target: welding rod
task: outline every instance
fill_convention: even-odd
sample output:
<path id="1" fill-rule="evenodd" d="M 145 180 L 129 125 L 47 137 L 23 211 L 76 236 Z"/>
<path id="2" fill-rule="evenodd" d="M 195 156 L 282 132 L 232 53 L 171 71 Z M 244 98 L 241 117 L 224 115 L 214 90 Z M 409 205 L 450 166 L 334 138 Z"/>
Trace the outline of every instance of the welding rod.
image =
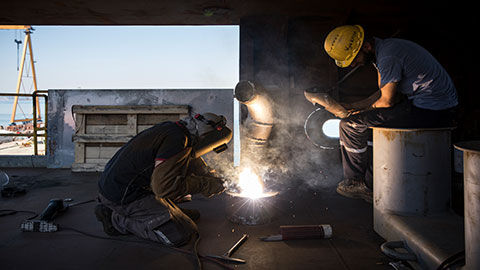
<path id="1" fill-rule="evenodd" d="M 247 234 L 243 234 L 243 236 L 228 250 L 224 256 L 229 257 L 247 240 L 248 236 Z"/>
<path id="2" fill-rule="evenodd" d="M 312 239 L 331 238 L 332 234 L 332 227 L 326 223 L 321 225 L 290 225 L 280 226 L 280 234 L 272 235 L 265 237 L 260 238 L 260 240 L 269 242 L 270 241 L 294 240 L 299 239 Z"/>
<path id="3" fill-rule="evenodd" d="M 245 264 L 246 262 L 245 260 L 236 258 L 232 258 L 231 255 L 248 239 L 248 235 L 247 234 L 243 234 L 243 235 L 228 251 L 224 254 L 220 256 L 216 255 L 207 255 L 207 257 L 222 260 L 223 262 L 235 264 Z"/>

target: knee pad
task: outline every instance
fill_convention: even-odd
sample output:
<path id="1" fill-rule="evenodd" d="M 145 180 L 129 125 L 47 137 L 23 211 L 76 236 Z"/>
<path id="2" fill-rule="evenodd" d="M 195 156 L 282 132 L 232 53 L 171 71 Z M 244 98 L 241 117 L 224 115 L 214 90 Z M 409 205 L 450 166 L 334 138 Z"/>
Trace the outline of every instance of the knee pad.
<path id="1" fill-rule="evenodd" d="M 196 228 L 192 228 L 188 225 L 177 222 L 173 219 L 169 221 L 154 229 L 153 231 L 157 237 L 160 242 L 167 246 L 173 246 L 177 247 L 188 243 L 196 231 Z"/>

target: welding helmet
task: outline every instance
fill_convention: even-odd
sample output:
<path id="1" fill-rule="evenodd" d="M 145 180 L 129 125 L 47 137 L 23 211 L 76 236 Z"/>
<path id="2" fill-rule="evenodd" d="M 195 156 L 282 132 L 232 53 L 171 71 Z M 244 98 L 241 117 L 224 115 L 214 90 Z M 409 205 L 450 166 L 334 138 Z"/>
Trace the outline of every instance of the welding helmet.
<path id="1" fill-rule="evenodd" d="M 197 114 L 192 118 L 196 123 L 196 139 L 194 143 L 192 151 L 195 158 L 197 158 L 211 151 L 218 153 L 222 152 L 227 149 L 227 143 L 231 140 L 232 136 L 232 132 L 226 125 L 226 120 L 224 116 L 211 113 L 205 113 L 203 114 Z"/>
<path id="2" fill-rule="evenodd" d="M 362 27 L 358 25 L 345 25 L 336 28 L 331 31 L 326 38 L 324 44 L 324 48 L 328 55 L 335 60 L 336 65 L 343 68 L 349 66 L 357 55 L 361 48 L 363 43 L 364 37 L 364 31 Z"/>

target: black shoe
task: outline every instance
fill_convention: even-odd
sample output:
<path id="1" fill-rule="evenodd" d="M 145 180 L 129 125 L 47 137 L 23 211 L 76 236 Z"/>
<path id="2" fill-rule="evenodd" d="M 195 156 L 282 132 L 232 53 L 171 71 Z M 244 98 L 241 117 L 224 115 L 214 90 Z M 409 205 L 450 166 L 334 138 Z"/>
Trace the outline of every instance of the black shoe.
<path id="1" fill-rule="evenodd" d="M 100 221 L 103 225 L 104 232 L 108 235 L 113 236 L 118 236 L 123 234 L 114 228 L 111 220 L 112 214 L 113 211 L 109 208 L 105 206 L 102 204 L 97 204 L 95 208 L 95 214 L 96 216 L 98 221 Z"/>
<path id="2" fill-rule="evenodd" d="M 358 199 L 364 199 L 366 202 L 371 203 L 373 202 L 373 194 L 372 190 L 368 188 L 364 182 L 364 181 L 353 180 L 349 179 L 345 179 L 338 184 L 336 191 L 341 195 L 349 198 Z"/>
<path id="3" fill-rule="evenodd" d="M 182 212 L 188 216 L 188 217 L 194 221 L 198 220 L 200 217 L 200 212 L 198 210 L 194 209 L 188 209 L 180 208 Z"/>

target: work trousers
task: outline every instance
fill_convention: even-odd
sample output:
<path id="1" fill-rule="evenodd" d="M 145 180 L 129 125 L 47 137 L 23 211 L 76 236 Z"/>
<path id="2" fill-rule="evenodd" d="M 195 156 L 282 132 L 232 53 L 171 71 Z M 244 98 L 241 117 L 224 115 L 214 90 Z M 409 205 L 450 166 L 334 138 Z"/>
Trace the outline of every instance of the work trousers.
<path id="1" fill-rule="evenodd" d="M 194 234 L 198 232 L 196 224 L 186 215 L 169 199 L 161 199 L 157 200 L 153 194 L 151 194 L 125 205 L 122 205 L 112 202 L 100 195 L 99 196 L 101 203 L 112 210 L 112 224 L 116 230 L 124 234 L 131 233 L 141 238 L 159 242 L 168 246 L 181 246 L 189 242 Z"/>
<path id="2" fill-rule="evenodd" d="M 382 126 L 396 128 L 421 128 L 450 127 L 455 125 L 455 112 L 453 108 L 445 110 L 432 110 L 422 109 L 414 106 L 407 100 L 406 100 L 390 108 L 380 108 L 355 114 L 340 121 L 340 139 L 342 162 L 344 179 L 350 179 L 360 181 L 365 181 L 366 185 L 371 188 L 373 187 L 373 178 L 372 129 L 369 127 Z"/>

